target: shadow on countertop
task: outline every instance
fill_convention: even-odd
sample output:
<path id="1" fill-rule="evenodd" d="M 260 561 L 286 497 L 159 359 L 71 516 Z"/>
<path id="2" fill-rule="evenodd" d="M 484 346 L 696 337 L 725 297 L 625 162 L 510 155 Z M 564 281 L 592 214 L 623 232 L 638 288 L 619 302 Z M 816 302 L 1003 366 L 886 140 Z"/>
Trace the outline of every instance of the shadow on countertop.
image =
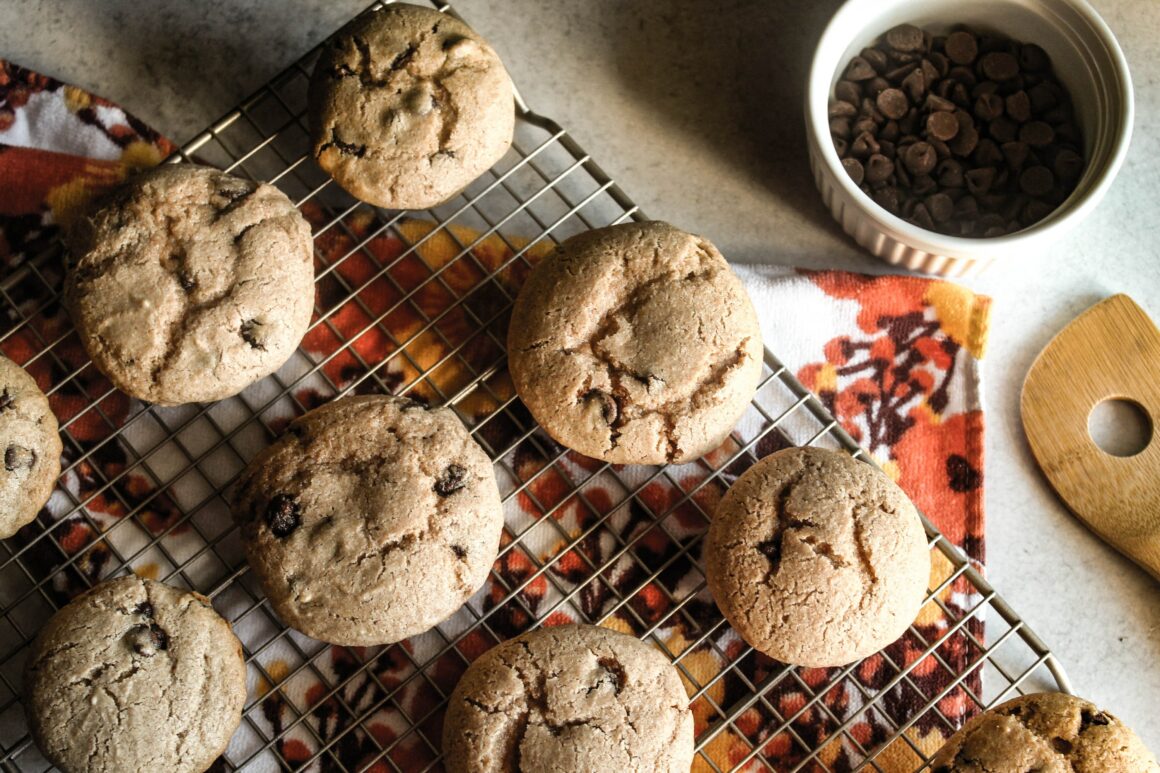
<path id="1" fill-rule="evenodd" d="M 609 3 L 609 12 L 622 16 L 606 25 L 618 35 L 610 43 L 624 87 L 655 110 L 661 119 L 697 137 L 707 152 L 720 154 L 739 175 L 755 178 L 789 208 L 820 227 L 833 228 L 832 219 L 815 190 L 809 168 L 803 113 L 806 79 L 817 40 L 843 0 L 785 0 L 706 3 L 701 0 L 675 0 L 661 4 Z"/>

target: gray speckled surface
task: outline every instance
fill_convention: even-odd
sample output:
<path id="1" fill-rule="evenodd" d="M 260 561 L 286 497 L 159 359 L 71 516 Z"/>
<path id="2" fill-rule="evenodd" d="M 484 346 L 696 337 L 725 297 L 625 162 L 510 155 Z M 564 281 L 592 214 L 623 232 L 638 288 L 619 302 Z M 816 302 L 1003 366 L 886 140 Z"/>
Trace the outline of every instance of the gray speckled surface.
<path id="1" fill-rule="evenodd" d="M 837 0 L 666 1 L 460 0 L 456 9 L 496 45 L 529 103 L 562 123 L 649 213 L 711 237 L 732 260 L 880 271 L 883 265 L 864 255 L 830 222 L 808 175 L 799 107 L 808 54 Z M 1128 291 L 1160 320 L 1160 271 L 1154 229 L 1160 198 L 1160 53 L 1154 31 L 1160 28 L 1160 4 L 1146 0 L 1093 0 L 1123 44 L 1133 70 L 1137 103 L 1136 133 L 1128 160 L 1109 196 L 1087 222 L 1045 257 L 991 273 L 967 284 L 994 297 L 994 330 L 986 364 L 988 559 L 991 580 L 1065 662 L 1077 691 L 1109 708 L 1138 730 L 1153 750 L 1160 749 L 1160 585 L 1091 536 L 1059 503 L 1035 468 L 1020 426 L 1017 394 L 1034 354 L 1075 314 L 1110 292 Z M 288 64 L 370 0 L 156 0 L 146 12 L 132 1 L 6 0 L 0 6 L 0 55 L 108 95 L 177 140 L 188 137 Z"/>

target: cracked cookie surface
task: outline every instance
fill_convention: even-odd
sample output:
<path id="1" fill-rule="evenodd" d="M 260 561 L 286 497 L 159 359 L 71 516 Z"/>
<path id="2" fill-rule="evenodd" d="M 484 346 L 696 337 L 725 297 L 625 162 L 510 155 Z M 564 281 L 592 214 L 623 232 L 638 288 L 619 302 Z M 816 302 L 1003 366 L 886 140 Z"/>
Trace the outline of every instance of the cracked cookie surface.
<path id="1" fill-rule="evenodd" d="M 679 673 L 659 650 L 626 634 L 588 625 L 561 625 L 536 630 L 497 645 L 474 661 L 459 681 L 450 699 L 444 724 L 443 749 L 448 773 L 506 773 L 510 771 L 667 771 L 687 773 L 693 760 L 693 719 Z"/>
<path id="2" fill-rule="evenodd" d="M 932 773 L 1085 773 L 1160 773 L 1160 766 L 1135 733 L 1114 716 L 1085 700 L 1062 693 L 1040 693 L 1018 697 L 976 716 L 946 742 L 931 762 Z"/>
<path id="3" fill-rule="evenodd" d="M 432 207 L 451 198 L 503 157 L 512 142 L 515 115 L 512 82 L 495 51 L 462 21 L 429 8 L 405 4 L 393 4 L 361 16 L 341 31 L 323 52 L 312 75 L 309 94 L 310 120 L 314 157 L 338 184 L 360 200 L 391 209 L 420 209 Z"/>
<path id="4" fill-rule="evenodd" d="M 216 613 L 206 597 L 131 575 L 102 583 L 66 605 L 51 618 L 34 641 L 25 673 L 25 708 L 35 740 L 46 757 L 66 773 L 119 773 L 123 771 L 167 771 L 196 773 L 207 769 L 224 749 L 240 721 L 246 694 L 246 670 L 240 643 L 225 620 Z"/>
<path id="5" fill-rule="evenodd" d="M 519 396 L 543 428 L 558 442 L 587 456 L 615 463 L 638 464 L 682 463 L 700 457 L 724 442 L 752 399 L 761 373 L 762 345 L 758 319 L 746 292 L 719 252 L 706 240 L 656 220 L 597 229 L 570 238 L 534 268 L 514 304 L 508 336 L 509 368 Z"/>
<path id="6" fill-rule="evenodd" d="M 34 520 L 51 495 L 60 472 L 61 441 L 58 424 L 46 397 L 32 377 L 24 369 L 0 355 L 0 455 L 2 462 L 0 469 L 0 538 L 10 537 L 26 524 Z"/>
<path id="7" fill-rule="evenodd" d="M 807 667 L 840 666 L 865 658 L 899 638 L 916 618 L 924 599 L 930 572 L 930 559 L 924 530 L 916 510 L 902 490 L 881 472 L 842 453 L 807 447 L 786 449 L 760 459 L 734 483 L 716 509 L 703 549 L 707 582 L 717 604 L 736 631 L 754 648 L 782 662 Z"/>
<path id="8" fill-rule="evenodd" d="M 66 282 L 65 299 L 82 340 L 95 365 L 121 390 L 137 398 L 164 405 L 217 400 L 235 394 L 280 367 L 297 347 L 307 329 L 313 308 L 313 246 L 309 225 L 287 197 L 275 187 L 244 180 L 207 167 L 168 164 L 137 176 L 70 228 L 68 241 L 73 260 Z"/>
<path id="9" fill-rule="evenodd" d="M 343 645 L 390 644 L 421 632 L 449 617 L 483 584 L 496 557 L 503 523 L 503 511 L 491 462 L 453 412 L 444 408 L 429 410 L 412 400 L 383 396 L 339 398 L 296 419 L 275 443 L 254 458 L 239 480 L 233 506 L 251 566 L 279 616 L 287 624 L 316 639 Z"/>

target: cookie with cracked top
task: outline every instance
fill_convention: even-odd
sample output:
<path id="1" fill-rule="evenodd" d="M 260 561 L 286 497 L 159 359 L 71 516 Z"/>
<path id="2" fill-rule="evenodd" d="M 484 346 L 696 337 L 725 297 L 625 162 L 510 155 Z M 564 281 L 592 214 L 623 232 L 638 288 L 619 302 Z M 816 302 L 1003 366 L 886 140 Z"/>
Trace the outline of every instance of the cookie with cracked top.
<path id="1" fill-rule="evenodd" d="M 534 268 L 515 302 L 508 335 L 509 369 L 518 394 L 541 426 L 558 442 L 585 455 L 613 463 L 638 464 L 686 463 L 720 446 L 753 399 L 763 363 L 759 321 L 744 288 L 713 244 L 659 221 L 614 225 L 570 237 Z"/>
<path id="2" fill-rule="evenodd" d="M 756 649 L 784 663 L 810 667 L 840 666 L 865 658 L 898 639 L 915 619 L 924 601 L 931 565 L 925 532 L 916 509 L 901 489 L 882 472 L 843 453 L 809 447 L 785 449 L 760 459 L 735 482 L 717 507 L 703 547 L 706 581 L 718 606 L 737 632 Z"/>
<path id="3" fill-rule="evenodd" d="M 541 628 L 500 644 L 477 658 L 463 675 L 450 698 L 444 723 L 443 748 L 448 773 L 501 773 L 505 771 L 648 771 L 686 773 L 694 756 L 694 723 L 680 675 L 659 650 L 626 634 L 590 625 L 566 625 Z"/>
<path id="4" fill-rule="evenodd" d="M 973 718 L 947 741 L 931 761 L 931 773 L 1024 773 L 1029 770 L 1053 773 L 1160 773 L 1160 766 L 1136 734 L 1116 717 L 1083 699 L 1062 693 L 1037 693 L 1012 699 Z"/>
<path id="5" fill-rule="evenodd" d="M 338 184 L 360 200 L 391 209 L 427 209 L 450 199 L 502 158 L 512 143 L 515 115 L 512 83 L 499 57 L 487 42 L 458 19 L 429 8 L 395 2 L 355 19 L 326 46 L 313 72 L 309 90 L 309 113 L 314 157 Z"/>
<path id="6" fill-rule="evenodd" d="M 203 596 L 130 575 L 101 583 L 64 606 L 45 625 L 33 643 L 25 673 L 24 705 L 33 737 L 45 756 L 65 773 L 120 773 L 124 771 L 167 771 L 195 773 L 208 769 L 226 747 L 239 722 L 246 697 L 246 669 L 241 646 L 228 624 Z"/>
<path id="7" fill-rule="evenodd" d="M 313 244 L 309 225 L 288 198 L 274 186 L 244 180 L 207 167 L 175 163 L 137 175 L 69 228 L 68 241 L 72 259 L 65 286 L 65 301 L 93 363 L 120 389 L 133 397 L 164 405 L 224 399 L 276 370 L 289 358 L 307 330 L 313 307 Z"/>
<path id="8" fill-rule="evenodd" d="M 491 461 L 450 409 L 427 409 L 413 400 L 384 396 L 363 396 L 338 399 L 297 418 L 276 442 L 253 459 L 240 478 L 232 504 L 251 567 L 282 621 L 305 634 L 330 643 L 361 646 L 392 643 L 426 630 L 452 615 L 483 584 L 497 555 L 504 515 Z"/>
<path id="9" fill-rule="evenodd" d="M 10 537 L 26 524 L 32 521 L 49 499 L 61 470 L 60 461 L 62 446 L 58 424 L 46 397 L 32 377 L 23 369 L 5 357 L 0 356 L 0 454 L 2 461 L 0 472 L 0 538 Z"/>

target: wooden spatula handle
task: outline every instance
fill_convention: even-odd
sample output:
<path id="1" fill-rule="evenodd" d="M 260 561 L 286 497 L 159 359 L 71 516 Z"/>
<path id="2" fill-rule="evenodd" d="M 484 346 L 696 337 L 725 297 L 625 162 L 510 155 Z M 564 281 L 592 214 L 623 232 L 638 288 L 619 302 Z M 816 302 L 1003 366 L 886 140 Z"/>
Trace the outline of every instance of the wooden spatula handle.
<path id="1" fill-rule="evenodd" d="M 1034 361 L 1023 387 L 1021 405 L 1023 423 L 1034 457 L 1055 490 L 1077 517 L 1102 538 L 1160 580 L 1160 441 L 1154 434 L 1160 418 L 1160 330 L 1130 297 L 1121 294 L 1108 298 L 1084 312 L 1053 339 Z M 1089 435 L 1088 420 L 1092 409 L 1106 399 L 1131 399 L 1149 416 L 1153 432 L 1149 444 L 1135 456 L 1119 457 L 1104 452 Z"/>

